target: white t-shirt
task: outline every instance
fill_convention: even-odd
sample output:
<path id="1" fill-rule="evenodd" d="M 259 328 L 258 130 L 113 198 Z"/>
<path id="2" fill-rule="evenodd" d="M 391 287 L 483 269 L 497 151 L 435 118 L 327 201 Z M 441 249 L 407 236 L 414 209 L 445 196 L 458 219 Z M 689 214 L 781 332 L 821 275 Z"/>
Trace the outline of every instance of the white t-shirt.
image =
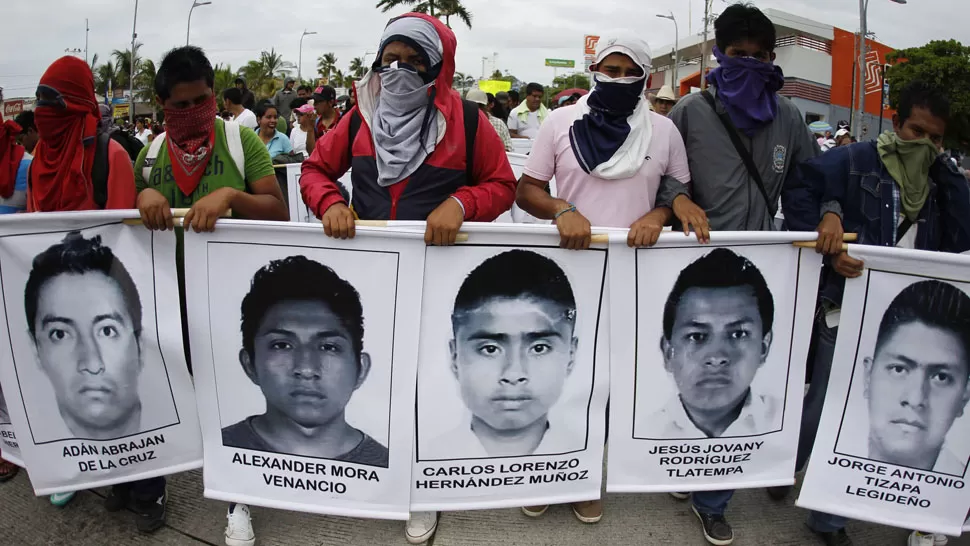
<path id="1" fill-rule="evenodd" d="M 247 127 L 255 131 L 258 127 L 257 119 L 254 113 L 250 110 L 244 108 L 242 112 L 232 120 L 241 125 Z"/>
<path id="2" fill-rule="evenodd" d="M 151 135 L 151 131 L 146 128 L 140 132 L 136 132 L 135 136 L 141 141 L 143 145 L 147 146 L 149 137 Z"/>
<path id="3" fill-rule="evenodd" d="M 302 153 L 305 157 L 309 156 L 306 145 L 307 135 L 297 124 L 291 128 L 290 140 L 293 148 L 293 153 Z"/>
<path id="4" fill-rule="evenodd" d="M 680 133 L 671 120 L 653 112 L 649 113 L 653 129 L 646 159 L 636 175 L 627 179 L 609 180 L 594 177 L 583 170 L 571 147 L 569 132 L 576 117 L 575 105 L 552 111 L 544 122 L 534 143 L 523 173 L 542 182 L 556 178 L 558 197 L 574 204 L 580 213 L 588 219 L 593 226 L 623 228 L 629 228 L 634 222 L 654 208 L 662 175 L 668 175 L 686 184 L 691 180 L 685 147 Z"/>
<path id="5" fill-rule="evenodd" d="M 514 113 L 510 114 L 507 125 L 510 131 L 518 131 L 518 137 L 535 138 L 539 132 L 540 124 L 538 116 L 538 111 L 534 112 L 529 111 L 527 115 L 527 119 L 524 123 L 520 121 L 519 116 Z M 549 117 L 548 115 L 545 120 L 548 121 Z"/>

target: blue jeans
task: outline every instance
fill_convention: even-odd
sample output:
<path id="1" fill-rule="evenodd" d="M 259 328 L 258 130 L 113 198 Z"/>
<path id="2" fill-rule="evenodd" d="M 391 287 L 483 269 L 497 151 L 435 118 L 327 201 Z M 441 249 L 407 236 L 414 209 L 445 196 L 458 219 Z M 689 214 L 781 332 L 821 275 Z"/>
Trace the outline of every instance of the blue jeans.
<path id="1" fill-rule="evenodd" d="M 838 327 L 829 328 L 825 321 L 825 314 L 820 307 L 816 316 L 813 334 L 814 351 L 812 380 L 804 400 L 796 463 L 796 469 L 800 471 L 804 468 L 809 458 L 816 438 L 831 370 Z M 845 527 L 848 518 L 811 510 L 808 519 L 808 526 L 817 532 L 835 532 Z"/>
<path id="2" fill-rule="evenodd" d="M 693 492 L 691 495 L 692 502 L 697 511 L 704 514 L 719 515 L 723 516 L 728 504 L 734 493 L 734 490 L 721 490 L 717 491 L 703 491 Z"/>

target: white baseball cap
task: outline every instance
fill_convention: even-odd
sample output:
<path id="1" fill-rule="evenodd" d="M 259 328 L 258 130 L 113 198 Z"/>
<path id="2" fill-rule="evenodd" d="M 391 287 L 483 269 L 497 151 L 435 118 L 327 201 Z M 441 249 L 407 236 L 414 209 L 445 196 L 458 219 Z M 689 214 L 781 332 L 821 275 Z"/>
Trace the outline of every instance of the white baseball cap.
<path id="1" fill-rule="evenodd" d="M 488 102 L 486 93 L 482 90 L 478 88 L 473 88 L 468 91 L 465 98 L 469 101 L 475 103 L 483 105 L 487 105 Z"/>

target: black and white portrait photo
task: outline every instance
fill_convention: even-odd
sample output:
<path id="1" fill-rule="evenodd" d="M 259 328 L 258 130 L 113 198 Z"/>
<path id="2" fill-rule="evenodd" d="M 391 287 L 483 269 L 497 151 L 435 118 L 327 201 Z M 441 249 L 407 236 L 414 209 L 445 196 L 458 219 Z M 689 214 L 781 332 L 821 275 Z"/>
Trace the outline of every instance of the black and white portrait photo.
<path id="1" fill-rule="evenodd" d="M 401 519 L 407 518 L 414 448 L 415 390 L 425 247 L 423 232 L 400 232 L 361 226 L 354 239 L 340 240 L 320 236 L 318 225 L 295 222 L 256 222 L 228 220 L 215 232 L 186 237 L 185 259 L 201 266 L 186 275 L 186 293 L 196 392 L 204 445 L 206 498 L 337 516 Z"/>
<path id="2" fill-rule="evenodd" d="M 766 363 L 772 348 L 774 313 L 774 299 L 763 274 L 751 261 L 727 248 L 717 248 L 692 262 L 680 272 L 663 305 L 662 333 L 658 342 L 664 369 L 676 386 L 676 392 L 660 409 L 638 421 L 640 435 L 645 438 L 670 439 L 715 438 L 760 435 L 780 428 L 784 391 L 752 389 L 754 380 Z M 656 365 L 651 359 L 643 358 L 638 365 Z"/>
<path id="3" fill-rule="evenodd" d="M 223 446 L 328 459 L 380 467 L 388 467 L 388 447 L 347 422 L 346 409 L 351 399 L 367 379 L 372 367 L 371 357 L 364 348 L 364 313 L 359 292 L 329 267 L 301 254 L 271 261 L 257 271 L 241 304 L 241 327 L 242 345 L 238 353 L 238 363 L 251 382 L 259 388 L 265 401 L 265 411 L 248 417 L 222 429 Z"/>
<path id="4" fill-rule="evenodd" d="M 966 284 L 872 271 L 853 376 L 836 446 L 837 453 L 913 469 L 963 477 L 970 457 L 970 441 L 966 440 L 969 422 L 964 417 L 970 397 L 970 303 Z M 875 294 L 889 294 L 888 307 Z"/>
<path id="5" fill-rule="evenodd" d="M 174 400 L 156 342 L 145 341 L 143 295 L 127 266 L 99 236 L 74 231 L 56 235 L 56 242 L 33 257 L 22 286 L 23 318 L 28 342 L 26 347 L 15 345 L 15 361 L 34 444 L 64 439 L 109 440 L 123 438 L 178 422 Z M 6 268 L 5 281 L 16 274 Z M 8 320 L 14 323 L 8 302 Z"/>
<path id="6" fill-rule="evenodd" d="M 726 438 L 758 436 L 781 430 L 785 411 L 796 282 L 798 275 L 797 252 L 794 259 L 779 259 L 792 253 L 778 253 L 773 245 L 745 245 L 712 249 L 699 246 L 662 249 L 662 253 L 638 249 L 636 261 L 638 271 L 649 271 L 649 281 L 637 282 L 637 335 L 633 435 L 635 439 L 673 440 Z M 651 267 L 651 255 L 654 263 L 662 257 L 664 268 Z"/>
<path id="7" fill-rule="evenodd" d="M 6 399 L 3 393 L 2 386 L 0 386 L 0 424 L 10 424 L 10 420 L 9 413 L 7 407 Z"/>
<path id="8" fill-rule="evenodd" d="M 388 468 L 395 285 L 397 262 L 396 254 L 282 246 L 254 246 L 232 243 L 210 243 L 207 250 L 209 258 L 209 314 L 214 342 L 212 349 L 222 446 L 241 449 L 331 460 Z"/>
<path id="9" fill-rule="evenodd" d="M 577 267 L 569 272 L 570 260 L 559 261 L 559 250 L 478 248 L 466 249 L 467 256 L 449 269 L 426 269 L 426 275 L 442 275 L 441 282 L 426 280 L 426 286 L 437 285 L 444 300 L 425 310 L 429 331 L 423 331 L 419 366 L 418 429 L 418 461 L 564 454 L 586 448 L 587 409 L 592 386 L 593 350 L 603 272 Z"/>

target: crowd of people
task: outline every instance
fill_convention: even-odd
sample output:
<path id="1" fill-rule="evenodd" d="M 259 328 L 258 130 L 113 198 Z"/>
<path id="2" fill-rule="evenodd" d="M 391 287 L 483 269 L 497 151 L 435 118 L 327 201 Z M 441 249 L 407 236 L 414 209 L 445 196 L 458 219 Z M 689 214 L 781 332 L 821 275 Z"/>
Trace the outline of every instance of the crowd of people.
<path id="1" fill-rule="evenodd" d="M 218 111 L 212 65 L 200 49 L 188 46 L 171 50 L 160 64 L 153 88 L 166 123 L 163 135 L 139 120 L 134 135 L 144 146 L 134 156 L 108 132 L 95 95 L 91 69 L 81 60 L 68 56 L 54 62 L 39 81 L 36 110 L 4 124 L 0 133 L 0 213 L 137 208 L 148 230 L 175 229 L 172 208 L 189 208 L 182 222 L 185 230 L 211 231 L 224 213 L 252 220 L 287 220 L 287 208 L 273 168 L 274 158 L 291 156 L 302 163 L 301 194 L 329 237 L 354 238 L 356 220 L 424 220 L 428 245 L 453 245 L 463 222 L 491 222 L 515 204 L 535 217 L 555 222 L 564 248 L 580 251 L 591 245 L 593 226 L 629 228 L 628 245 L 652 246 L 667 225 L 708 243 L 711 231 L 774 231 L 780 202 L 786 229 L 818 232 L 817 251 L 826 255 L 812 337 L 811 370 L 798 449 L 798 469 L 803 469 L 815 439 L 832 360 L 844 279 L 859 276 L 866 265 L 843 250 L 843 232 L 857 232 L 859 244 L 951 252 L 970 251 L 970 189 L 955 165 L 940 154 L 951 110 L 945 90 L 930 82 L 912 82 L 902 91 L 891 129 L 874 141 L 855 143 L 844 127 L 833 135 L 834 145 L 825 152 L 793 103 L 777 94 L 786 80 L 775 61 L 776 28 L 758 8 L 740 4 L 727 7 L 714 23 L 717 67 L 707 75 L 708 89 L 679 98 L 667 87 L 648 100 L 646 87 L 653 62 L 645 39 L 625 32 L 602 38 L 591 69 L 595 87 L 588 95 L 564 97 L 550 110 L 539 83 L 493 96 L 474 89 L 463 99 L 453 87 L 457 41 L 453 32 L 436 18 L 412 13 L 391 20 L 380 38 L 376 61 L 343 104 L 332 87 L 299 88 L 291 78 L 269 101 L 257 102 L 243 79 L 222 93 L 225 111 Z M 132 507 L 139 531 L 153 532 L 165 522 L 167 496 L 163 477 L 114 486 L 104 505 L 109 511 Z M 689 503 L 705 539 L 712 545 L 731 545 L 735 534 L 726 516 L 733 490 L 670 494 Z M 811 511 L 807 525 L 826 546 L 851 546 L 843 517 Z M 228 505 L 227 546 L 251 546 L 256 540 L 247 505 Z M 417 545 L 435 534 L 437 513 L 412 513 L 406 528 L 406 540 Z M 514 138 L 534 139 L 523 175 L 517 181 L 507 158 Z M 578 520 L 592 524 L 604 517 L 599 499 L 571 505 Z M 909 546 L 940 546 L 947 537 L 912 531 Z M 350 203 L 338 180 L 349 171 L 354 192 Z M 774 487 L 767 493 L 778 502 L 788 497 L 791 487 Z M 528 517 L 541 517 L 547 506 L 523 507 Z M 3 464 L 0 479 L 9 479 L 17 468 Z M 57 495 L 50 501 L 66 505 L 71 495 Z M 107 157 L 107 170 L 96 167 L 98 157 Z M 547 188 L 555 177 L 557 195 Z"/>

